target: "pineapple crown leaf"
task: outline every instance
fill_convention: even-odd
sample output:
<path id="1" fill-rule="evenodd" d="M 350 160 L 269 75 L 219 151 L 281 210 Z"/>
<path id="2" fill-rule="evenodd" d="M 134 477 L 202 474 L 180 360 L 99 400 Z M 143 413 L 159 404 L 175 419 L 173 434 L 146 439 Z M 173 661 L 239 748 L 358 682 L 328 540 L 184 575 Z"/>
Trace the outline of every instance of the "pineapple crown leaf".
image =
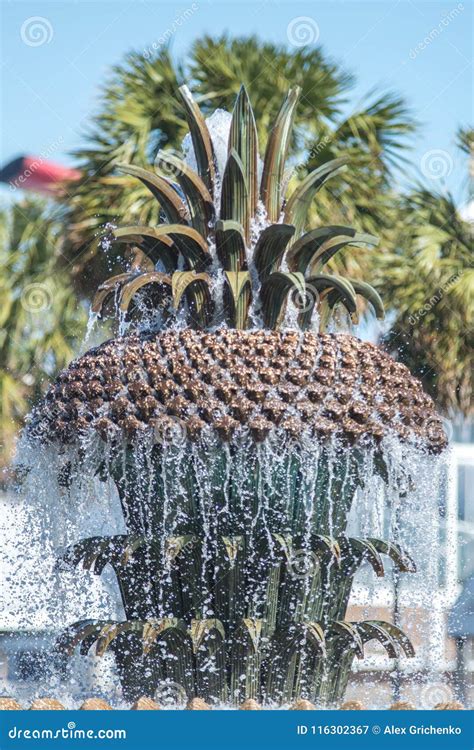
<path id="1" fill-rule="evenodd" d="M 199 174 L 209 190 L 212 194 L 214 188 L 216 175 L 214 149 L 210 135 L 203 116 L 188 87 L 184 84 L 179 90 L 184 104 L 186 117 L 192 141 Z"/>
<path id="2" fill-rule="evenodd" d="M 178 223 L 185 222 L 189 216 L 187 207 L 174 188 L 170 185 L 169 181 L 156 174 L 142 168 L 132 165 L 117 164 L 116 167 L 122 172 L 139 179 L 158 201 L 167 219 L 170 223 Z"/>
<path id="3" fill-rule="evenodd" d="M 231 116 L 227 158 L 220 175 L 212 138 L 205 119 L 187 87 L 182 85 L 180 91 L 193 147 L 197 171 L 173 153 L 159 151 L 155 163 L 158 173 L 128 164 L 116 164 L 121 173 L 140 180 L 158 202 L 166 222 L 154 227 L 124 226 L 93 240 L 123 243 L 135 249 L 135 260 L 128 273 L 116 275 L 100 286 L 93 300 L 92 310 L 101 316 L 113 299 L 119 311 L 130 318 L 158 305 L 162 313 L 160 324 L 166 325 L 179 307 L 184 305 L 191 325 L 206 327 L 216 323 L 214 314 L 224 315 L 230 327 L 245 328 L 259 320 L 264 327 L 277 328 L 283 323 L 290 298 L 296 307 L 296 321 L 303 330 L 313 326 L 315 310 L 319 313 L 319 328 L 326 328 L 336 305 L 343 304 L 353 320 L 357 320 L 357 295 L 370 304 L 379 319 L 384 315 L 383 304 L 376 290 L 365 282 L 349 280 L 324 271 L 328 262 L 344 247 L 375 247 L 377 238 L 345 226 L 325 226 L 305 232 L 308 211 L 316 194 L 328 181 L 347 168 L 343 157 L 325 163 L 302 180 L 287 199 L 285 166 L 291 142 L 293 121 L 300 92 L 298 86 L 290 89 L 280 109 L 268 138 L 263 164 L 259 167 L 258 138 L 254 115 L 246 89 L 241 87 Z"/>

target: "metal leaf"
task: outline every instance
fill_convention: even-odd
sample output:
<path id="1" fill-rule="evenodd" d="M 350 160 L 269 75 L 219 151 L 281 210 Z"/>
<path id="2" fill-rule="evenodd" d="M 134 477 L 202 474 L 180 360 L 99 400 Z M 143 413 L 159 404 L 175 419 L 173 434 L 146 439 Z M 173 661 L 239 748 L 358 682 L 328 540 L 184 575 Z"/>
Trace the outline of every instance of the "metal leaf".
<path id="1" fill-rule="evenodd" d="M 64 653 L 69 656 L 72 656 L 77 646 L 83 642 L 87 638 L 94 636 L 94 641 L 105 625 L 110 624 L 108 621 L 100 620 L 83 620 L 70 625 L 59 638 L 56 643 L 57 650 Z"/>
<path id="2" fill-rule="evenodd" d="M 244 329 L 246 326 L 251 296 L 250 275 L 249 271 L 226 271 L 225 274 L 227 281 L 227 288 L 230 292 L 232 300 L 232 312 L 230 316 L 231 321 L 231 325 L 238 329 Z"/>
<path id="3" fill-rule="evenodd" d="M 171 273 L 176 270 L 179 264 L 180 251 L 176 243 L 167 235 L 163 235 L 158 241 L 148 237 L 142 237 L 139 247 L 146 257 L 150 259 L 156 270 L 163 270 L 167 273 Z M 159 264 L 163 267 L 155 267 Z"/>
<path id="4" fill-rule="evenodd" d="M 248 189 L 245 177 L 244 168 L 241 160 L 236 151 L 232 149 L 229 154 L 222 179 L 221 204 L 220 216 L 222 220 L 232 220 L 238 223 L 243 227 L 245 240 L 248 244 L 250 236 L 250 220 L 248 194 Z"/>
<path id="5" fill-rule="evenodd" d="M 292 128 L 297 104 L 301 90 L 298 86 L 289 90 L 277 116 L 275 123 L 270 133 L 266 149 L 260 190 L 261 198 L 265 206 L 269 222 L 278 222 L 282 206 L 282 185 L 285 165 L 291 140 Z M 286 223 L 293 224 L 292 220 Z"/>
<path id="6" fill-rule="evenodd" d="M 141 274 L 123 286 L 120 295 L 120 308 L 123 312 L 127 311 L 132 300 L 137 293 L 146 287 L 152 285 L 160 289 L 163 289 L 168 286 L 171 288 L 171 277 L 165 274 L 157 272 L 151 272 L 147 273 Z"/>
<path id="7" fill-rule="evenodd" d="M 194 271 L 177 271 L 172 276 L 172 290 L 173 304 L 176 310 L 178 308 L 184 293 L 186 294 L 190 312 L 196 319 L 199 325 L 204 326 L 209 322 L 212 312 L 212 300 L 210 292 L 210 287 L 211 279 L 207 273 L 197 273 Z"/>
<path id="8" fill-rule="evenodd" d="M 284 224 L 272 224 L 264 229 L 260 234 L 253 253 L 253 259 L 261 281 L 268 277 L 271 273 L 277 270 L 286 247 L 292 236 L 294 235 L 295 229 L 292 225 Z"/>
<path id="9" fill-rule="evenodd" d="M 174 561 L 188 545 L 194 545 L 196 541 L 196 537 L 192 535 L 183 535 L 181 536 L 167 537 L 165 547 L 166 556 L 169 561 Z"/>
<path id="10" fill-rule="evenodd" d="M 287 298 L 289 292 L 294 288 L 304 299 L 305 291 L 305 280 L 303 275 L 299 273 L 280 272 L 276 272 L 267 277 L 263 283 L 261 289 L 262 308 L 265 325 L 270 328 L 276 328 L 282 321 Z"/>
<path id="11" fill-rule="evenodd" d="M 383 302 L 380 296 L 374 287 L 365 282 L 352 279 L 349 280 L 357 294 L 365 298 L 372 306 L 376 315 L 377 319 L 384 319 L 385 313 Z"/>
<path id="12" fill-rule="evenodd" d="M 108 538 L 96 536 L 87 538 L 67 548 L 65 552 L 61 555 L 60 560 L 65 562 L 69 565 L 76 567 L 84 557 L 86 555 L 92 551 L 97 549 L 104 541 L 108 541 Z"/>
<path id="13" fill-rule="evenodd" d="M 308 210 L 313 199 L 318 190 L 324 185 L 327 180 L 339 173 L 345 168 L 345 158 L 339 158 L 324 164 L 309 174 L 294 191 L 290 197 L 285 207 L 284 218 L 285 222 L 295 225 L 297 236 L 303 231 L 306 221 Z"/>
<path id="14" fill-rule="evenodd" d="M 179 225 L 168 225 L 167 227 L 169 236 L 178 246 L 184 257 L 193 261 L 191 265 L 199 271 L 211 263 L 211 254 L 204 237 L 193 228 L 189 227 L 179 227 Z"/>
<path id="15" fill-rule="evenodd" d="M 82 657 L 87 655 L 99 636 L 101 631 L 104 628 L 99 628 L 94 631 L 91 630 L 83 639 L 80 646 L 79 652 Z M 110 625 L 114 623 L 108 623 Z"/>
<path id="16" fill-rule="evenodd" d="M 128 564 L 138 550 L 145 546 L 159 551 L 159 544 L 141 535 L 137 535 L 135 536 L 127 536 L 123 538 L 122 544 L 115 544 L 112 553 L 110 561 L 113 564 L 116 560 L 117 565 L 124 567 Z"/>
<path id="17" fill-rule="evenodd" d="M 151 230 L 153 234 L 149 232 L 138 235 L 136 234 L 130 234 L 130 230 L 136 230 L 138 227 L 122 227 L 116 230 L 111 238 L 110 234 L 104 235 L 115 243 L 119 243 L 137 246 L 153 264 L 161 261 L 167 270 L 172 270 L 176 267 L 179 257 L 179 248 L 173 240 L 166 233 L 166 226 L 171 226 L 175 227 L 180 226 L 184 228 L 185 225 L 174 224 L 162 226 L 155 229 L 148 227 L 139 227 L 143 230 Z M 99 243 L 103 237 L 98 240 Z"/>
<path id="18" fill-rule="evenodd" d="M 306 634 L 312 642 L 315 647 L 320 650 L 324 652 L 325 636 L 324 631 L 320 623 L 314 622 L 306 623 Z"/>
<path id="19" fill-rule="evenodd" d="M 176 310 L 178 308 L 183 295 L 190 286 L 197 283 L 205 284 L 208 288 L 211 281 L 210 276 L 205 273 L 197 273 L 194 271 L 177 271 L 171 276 L 172 290 L 173 304 Z"/>
<path id="20" fill-rule="evenodd" d="M 205 640 L 213 631 L 219 634 L 222 642 L 225 640 L 225 631 L 221 621 L 215 618 L 210 619 L 193 619 L 191 622 L 190 632 L 193 645 L 193 650 L 196 654 L 202 646 Z"/>
<path id="21" fill-rule="evenodd" d="M 182 223 L 186 222 L 189 216 L 186 206 L 173 186 L 171 181 L 148 170 L 133 165 L 117 164 L 117 168 L 124 173 L 137 178 L 143 183 L 159 202 L 167 220 L 171 223 Z"/>
<path id="22" fill-rule="evenodd" d="M 338 620 L 340 621 L 332 621 L 325 632 L 326 642 L 329 640 L 331 633 L 335 635 L 338 640 L 339 638 L 342 646 L 341 654 L 345 652 L 345 647 L 348 647 L 354 650 L 358 658 L 363 658 L 364 653 L 362 640 L 357 630 L 352 623 Z"/>
<path id="23" fill-rule="evenodd" d="M 95 652 L 99 658 L 105 654 L 113 640 L 120 634 L 137 628 L 135 623 L 127 621 L 123 622 L 110 624 L 103 628 L 97 641 Z"/>
<path id="24" fill-rule="evenodd" d="M 251 618 L 243 619 L 233 635 L 229 656 L 229 683 L 230 693 L 234 700 L 241 700 L 245 697 L 256 695 L 261 667 L 261 656 L 260 641 L 262 633 L 262 621 Z"/>
<path id="25" fill-rule="evenodd" d="M 223 536 L 222 539 L 223 543 L 228 559 L 231 563 L 235 562 L 239 551 L 243 548 L 243 536 L 232 536 L 234 537 Z"/>
<path id="26" fill-rule="evenodd" d="M 194 228 L 178 224 L 165 224 L 157 227 L 139 226 L 125 226 L 114 231 L 114 240 L 139 244 L 145 239 L 162 242 L 168 248 L 174 244 L 184 257 L 189 266 L 199 268 L 207 265 L 210 261 L 210 253 L 206 241 Z"/>
<path id="27" fill-rule="evenodd" d="M 311 287 L 317 291 L 321 291 L 329 289 L 334 289 L 338 291 L 344 304 L 351 313 L 355 313 L 357 308 L 357 304 L 355 292 L 350 282 L 340 276 L 332 274 L 318 274 L 307 278 L 306 283 L 307 287 Z"/>
<path id="28" fill-rule="evenodd" d="M 257 653 L 259 648 L 259 644 L 262 628 L 262 622 L 260 619 L 252 618 L 244 618 L 241 623 L 238 629 L 239 633 L 245 636 L 245 638 L 249 644 L 251 644 L 255 652 Z"/>
<path id="29" fill-rule="evenodd" d="M 243 227 L 237 222 L 230 220 L 224 221 L 220 220 L 216 222 L 216 232 L 215 236 L 216 242 L 216 251 L 220 262 L 224 270 L 235 271 L 242 271 L 246 265 L 245 240 Z"/>
<path id="30" fill-rule="evenodd" d="M 314 534 L 311 538 L 311 546 L 313 550 L 318 551 L 327 552 L 339 563 L 341 555 L 341 549 L 338 540 L 328 536 Z"/>
<path id="31" fill-rule="evenodd" d="M 134 273 L 120 273 L 116 276 L 112 276 L 99 286 L 93 298 L 92 298 L 91 311 L 102 317 L 106 305 L 110 298 L 116 294 L 122 285 L 134 278 Z"/>
<path id="32" fill-rule="evenodd" d="M 189 207 L 191 224 L 203 237 L 207 237 L 210 231 L 210 225 L 213 221 L 215 217 L 215 210 L 212 197 L 208 189 L 203 181 L 196 172 L 189 167 L 183 160 L 179 159 L 173 155 L 168 154 L 164 151 L 160 151 L 156 158 L 155 163 L 163 169 L 172 171 L 177 181 L 185 194 Z"/>
<path id="33" fill-rule="evenodd" d="M 250 217 L 255 215 L 258 201 L 258 140 L 256 124 L 253 112 L 245 86 L 242 85 L 234 106 L 229 136 L 229 154 L 234 149 L 241 159 L 248 192 L 248 209 Z"/>
<path id="34" fill-rule="evenodd" d="M 373 639 L 378 640 L 384 647 L 388 654 L 389 658 L 397 658 L 398 654 L 397 644 L 385 628 L 382 627 L 378 624 L 368 621 L 357 623 L 353 623 L 354 626 L 360 634 L 364 644 Z"/>
<path id="35" fill-rule="evenodd" d="M 142 635 L 143 653 L 145 655 L 149 654 L 156 643 L 159 640 L 168 632 L 175 632 L 180 625 L 180 621 L 176 618 L 164 618 L 160 620 L 147 621 L 143 623 Z"/>
<path id="36" fill-rule="evenodd" d="M 315 553 L 319 559 L 329 556 L 333 562 L 339 563 L 341 552 L 339 544 L 337 540 L 325 535 L 313 534 L 309 536 L 302 534 L 294 537 L 292 541 L 292 545 L 293 549 Z"/>
<path id="37" fill-rule="evenodd" d="M 111 542 L 111 538 L 104 538 L 90 545 L 83 559 L 83 569 L 87 571 L 91 569 L 94 564 L 99 556 L 103 554 L 104 550 L 109 546 Z"/>
<path id="38" fill-rule="evenodd" d="M 375 549 L 377 549 L 379 553 L 387 554 L 397 566 L 400 571 L 414 573 L 416 572 L 416 565 L 411 556 L 398 545 L 396 544 L 375 538 L 369 538 L 369 540 Z"/>
<path id="39" fill-rule="evenodd" d="M 324 242 L 318 250 L 313 256 L 310 262 L 311 272 L 316 272 L 322 269 L 325 264 L 340 250 L 348 245 L 352 247 L 357 247 L 376 246 L 378 243 L 378 238 L 368 234 L 354 232 L 352 236 L 344 237 L 334 237 Z"/>
<path id="40" fill-rule="evenodd" d="M 179 89 L 185 109 L 185 113 L 190 132 L 197 164 L 199 175 L 211 193 L 213 191 L 215 180 L 215 160 L 212 142 L 208 129 L 203 116 L 188 87 L 183 84 Z"/>
<path id="41" fill-rule="evenodd" d="M 353 231 L 350 227 L 331 225 L 312 230 L 304 234 L 293 243 L 287 252 L 285 258 L 289 268 L 294 271 L 298 271 L 305 273 L 312 257 L 325 241 L 333 237 L 346 234 Z"/>
<path id="42" fill-rule="evenodd" d="M 365 621 L 377 626 L 387 631 L 390 636 L 403 650 L 406 656 L 410 658 L 415 657 L 415 650 L 408 636 L 397 626 L 395 624 L 377 620 Z"/>
<path id="43" fill-rule="evenodd" d="M 76 565 L 82 560 L 84 569 L 90 570 L 94 564 L 93 573 L 99 576 L 108 562 L 113 565 L 119 563 L 123 565 L 128 561 L 127 553 L 131 548 L 135 549 L 146 540 L 142 537 L 136 537 L 124 535 L 117 535 L 110 537 L 94 537 L 86 539 L 74 545 L 68 549 L 62 558 L 71 564 Z"/>
<path id="44" fill-rule="evenodd" d="M 341 538 L 340 543 L 343 550 L 349 557 L 349 561 L 353 561 L 356 566 L 359 565 L 362 559 L 367 560 L 371 565 L 378 577 L 384 577 L 384 568 L 382 560 L 377 550 L 372 543 L 368 539 L 350 538 Z M 357 558 L 354 553 L 357 553 Z"/>

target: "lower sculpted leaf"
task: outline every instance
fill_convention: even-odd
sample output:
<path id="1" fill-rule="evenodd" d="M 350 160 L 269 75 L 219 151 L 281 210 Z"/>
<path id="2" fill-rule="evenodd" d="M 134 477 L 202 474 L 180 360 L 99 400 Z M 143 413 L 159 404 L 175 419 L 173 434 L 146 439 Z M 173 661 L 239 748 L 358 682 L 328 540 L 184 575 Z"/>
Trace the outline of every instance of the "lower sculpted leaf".
<path id="1" fill-rule="evenodd" d="M 261 290 L 262 308 L 265 324 L 270 328 L 276 328 L 282 321 L 286 305 L 288 295 L 293 289 L 303 300 L 305 296 L 305 280 L 303 274 L 296 272 L 274 272 L 263 282 Z"/>

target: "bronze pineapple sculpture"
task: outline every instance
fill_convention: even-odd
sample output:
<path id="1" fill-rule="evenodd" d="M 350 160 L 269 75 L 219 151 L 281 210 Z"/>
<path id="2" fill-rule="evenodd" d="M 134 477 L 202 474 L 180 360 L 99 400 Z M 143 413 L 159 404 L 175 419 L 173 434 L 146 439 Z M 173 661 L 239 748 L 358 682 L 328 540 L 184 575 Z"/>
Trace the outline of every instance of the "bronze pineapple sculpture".
<path id="1" fill-rule="evenodd" d="M 354 655 L 362 656 L 364 643 L 375 637 L 393 658 L 400 648 L 412 655 L 412 646 L 399 627 L 379 621 L 356 623 L 344 621 L 354 575 L 364 560 L 383 576 L 382 554 L 389 555 L 401 571 L 415 571 L 411 558 L 392 542 L 347 537 L 346 528 L 353 497 L 364 481 L 360 467 L 365 452 L 371 450 L 383 476 L 383 453 L 377 448 L 388 434 L 439 453 L 446 441 L 431 401 L 405 367 L 374 346 L 349 335 L 326 332 L 334 309 L 341 304 L 354 320 L 361 297 L 382 317 L 384 308 L 376 291 L 366 283 L 328 273 L 326 265 L 343 246 L 376 245 L 375 238 L 338 225 L 304 231 L 309 205 L 324 183 L 344 168 L 343 160 L 334 160 L 311 173 L 285 198 L 285 167 L 299 90 L 290 89 L 269 136 L 263 163 L 259 162 L 256 125 L 245 87 L 239 93 L 232 116 L 226 165 L 219 174 L 209 129 L 187 87 L 180 88 L 189 126 L 197 169 L 163 151 L 156 157 L 161 174 L 128 165 L 119 168 L 142 182 L 159 202 L 166 222 L 156 227 L 129 226 L 109 231 L 107 239 L 133 247 L 137 261 L 130 270 L 103 283 L 94 299 L 93 310 L 101 316 L 112 303 L 128 321 L 146 313 L 149 327 L 107 342 L 86 354 L 63 371 L 33 415 L 28 433 L 39 440 L 81 443 L 82 436 L 95 433 L 109 448 L 97 472 L 116 481 L 128 534 L 80 541 L 64 555 L 73 565 L 84 564 L 98 574 L 110 563 L 117 575 L 126 618 L 124 622 L 83 622 L 72 625 L 61 639 L 60 648 L 114 652 L 125 695 L 132 700 L 144 694 L 154 697 L 160 684 L 178 684 L 189 698 L 240 703 L 246 699 L 282 703 L 301 698 L 325 704 L 335 704 L 343 695 Z"/>

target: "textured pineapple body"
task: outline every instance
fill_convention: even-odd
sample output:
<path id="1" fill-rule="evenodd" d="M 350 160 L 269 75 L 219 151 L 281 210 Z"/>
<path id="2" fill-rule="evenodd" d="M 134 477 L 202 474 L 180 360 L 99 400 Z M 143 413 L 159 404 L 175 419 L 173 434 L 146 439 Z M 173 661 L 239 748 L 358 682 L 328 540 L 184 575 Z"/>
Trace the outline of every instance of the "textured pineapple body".
<path id="1" fill-rule="evenodd" d="M 406 368 L 393 360 L 379 348 L 348 335 L 223 329 L 215 332 L 204 332 L 187 329 L 110 340 L 76 360 L 62 373 L 34 413 L 29 431 L 46 440 L 71 441 L 92 427 L 105 438 L 130 438 L 153 428 L 158 442 L 180 430 L 185 439 L 194 440 L 206 429 L 212 429 L 222 441 L 229 441 L 242 431 L 247 431 L 256 442 L 262 442 L 275 427 L 292 438 L 340 436 L 352 443 L 365 439 L 380 440 L 387 432 L 394 432 L 401 438 L 419 438 L 424 445 L 434 451 L 442 450 L 446 443 L 440 420 L 436 417 L 432 402 Z"/>
<path id="2" fill-rule="evenodd" d="M 64 637 L 90 642 L 97 637 L 96 654 L 114 651 L 125 697 L 132 701 L 170 681 L 182 687 L 185 695 L 239 704 L 246 699 L 287 703 L 300 697 L 331 706 L 342 697 L 355 654 L 362 655 L 365 640 L 380 638 L 393 656 L 400 647 L 412 656 L 411 643 L 394 625 L 378 622 L 348 623 L 344 621 L 354 575 L 365 558 L 379 575 L 384 574 L 380 553 L 389 554 L 401 570 L 414 571 L 412 562 L 399 547 L 374 539 L 352 539 L 347 536 L 348 516 L 358 489 L 377 492 L 375 482 L 385 483 L 387 455 L 378 443 L 391 434 L 403 440 L 416 439 L 433 452 L 445 445 L 442 430 L 437 431 L 433 404 L 407 370 L 374 346 L 347 335 L 225 329 L 209 332 L 184 329 L 111 340 L 84 355 L 62 372 L 32 417 L 29 433 L 44 441 L 83 443 L 95 431 L 109 443 L 101 468 L 102 476 L 112 476 L 119 493 L 127 535 L 81 541 L 69 551 L 76 564 L 85 553 L 89 564 L 96 557 L 96 573 L 109 561 L 119 579 L 126 620 L 122 623 L 75 623 Z"/>

